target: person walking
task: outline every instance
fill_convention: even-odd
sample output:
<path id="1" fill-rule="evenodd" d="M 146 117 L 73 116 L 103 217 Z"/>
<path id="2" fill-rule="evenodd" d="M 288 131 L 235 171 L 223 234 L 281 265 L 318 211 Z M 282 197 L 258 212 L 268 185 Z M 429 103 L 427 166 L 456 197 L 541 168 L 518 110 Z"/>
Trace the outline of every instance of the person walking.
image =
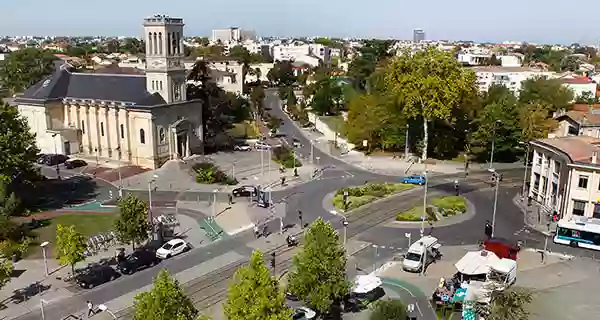
<path id="1" fill-rule="evenodd" d="M 88 313 L 87 317 L 89 318 L 94 315 L 95 315 L 94 306 L 91 301 L 88 300 L 86 303 L 87 303 Z"/>

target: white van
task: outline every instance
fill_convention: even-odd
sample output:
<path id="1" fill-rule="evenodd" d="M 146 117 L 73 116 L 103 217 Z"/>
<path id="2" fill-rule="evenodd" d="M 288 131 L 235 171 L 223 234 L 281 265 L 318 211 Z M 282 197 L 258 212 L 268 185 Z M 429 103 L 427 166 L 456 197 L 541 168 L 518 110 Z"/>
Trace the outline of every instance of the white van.
<path id="1" fill-rule="evenodd" d="M 424 236 L 418 241 L 411 244 L 403 260 L 402 264 L 403 270 L 414 272 L 420 272 L 423 267 L 423 263 L 425 262 L 425 267 L 436 260 L 440 257 L 439 249 L 442 247 L 437 238 L 430 236 Z"/>
<path id="2" fill-rule="evenodd" d="M 504 258 L 494 262 L 490 266 L 490 270 L 487 275 L 487 281 L 496 284 L 495 290 L 501 291 L 513 285 L 516 281 L 517 269 L 517 265 L 516 261 L 509 259 Z"/>

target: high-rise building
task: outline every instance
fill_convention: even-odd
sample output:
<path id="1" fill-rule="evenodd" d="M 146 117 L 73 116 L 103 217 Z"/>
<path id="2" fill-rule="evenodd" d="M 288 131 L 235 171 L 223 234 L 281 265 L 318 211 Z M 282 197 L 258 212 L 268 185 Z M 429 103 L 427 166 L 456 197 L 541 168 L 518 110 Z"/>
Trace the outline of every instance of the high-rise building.
<path id="1" fill-rule="evenodd" d="M 415 29 L 413 32 L 413 41 L 416 42 L 421 42 L 425 40 L 425 31 L 421 29 Z"/>

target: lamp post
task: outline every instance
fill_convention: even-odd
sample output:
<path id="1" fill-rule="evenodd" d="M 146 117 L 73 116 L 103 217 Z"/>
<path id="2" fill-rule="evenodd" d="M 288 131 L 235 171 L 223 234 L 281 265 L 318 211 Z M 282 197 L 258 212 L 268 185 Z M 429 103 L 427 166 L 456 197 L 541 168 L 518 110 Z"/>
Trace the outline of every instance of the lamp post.
<path id="1" fill-rule="evenodd" d="M 405 233 L 405 237 L 406 237 L 408 241 L 408 245 L 407 248 L 410 248 L 411 244 L 411 238 L 412 234 L 409 232 L 407 233 Z"/>
<path id="2" fill-rule="evenodd" d="M 58 133 L 53 133 L 55 134 L 52 134 L 54 145 L 54 150 L 56 155 L 58 154 L 57 149 L 56 137 L 58 136 Z M 57 160 L 56 164 L 56 168 L 57 178 L 60 179 L 60 173 L 59 164 Z"/>
<path id="3" fill-rule="evenodd" d="M 500 120 L 496 120 L 495 124 L 494 122 L 492 146 L 490 158 L 490 164 L 489 169 L 493 169 L 494 154 L 495 148 L 495 136 L 497 124 L 500 124 L 501 122 Z"/>
<path id="4" fill-rule="evenodd" d="M 50 243 L 49 241 L 46 241 L 40 244 L 40 246 L 43 254 L 44 268 L 46 277 L 47 275 L 48 277 L 49 273 L 47 261 L 46 248 Z"/>
<path id="5" fill-rule="evenodd" d="M 316 159 L 316 164 L 318 167 L 319 163 L 320 157 L 317 156 L 315 159 Z"/>
<path id="6" fill-rule="evenodd" d="M 406 126 L 405 137 L 405 148 L 404 157 L 406 161 L 408 159 L 409 145 L 409 125 L 407 122 Z"/>
<path id="7" fill-rule="evenodd" d="M 264 150 L 260 150 L 261 169 L 261 177 L 265 176 L 264 175 Z M 261 147 L 262 149 L 262 146 Z"/>
<path id="8" fill-rule="evenodd" d="M 148 211 L 150 223 L 152 236 L 152 240 L 154 240 L 155 239 L 154 234 L 154 222 L 152 208 L 152 185 L 156 180 L 158 177 L 158 175 L 154 174 L 152 180 L 151 178 L 148 182 L 148 203 L 149 213 Z"/>
<path id="9" fill-rule="evenodd" d="M 99 161 L 98 148 L 94 148 L 95 155 L 96 161 L 96 167 L 99 167 Z"/>
<path id="10" fill-rule="evenodd" d="M 347 230 L 349 223 L 344 215 L 342 222 L 343 226 L 343 245 L 345 246 L 347 242 Z"/>
<path id="11" fill-rule="evenodd" d="M 107 312 L 114 320 L 118 319 L 114 313 L 105 305 L 104 304 L 100 304 L 99 306 L 98 304 L 98 309 L 102 311 L 103 312 Z"/>
<path id="12" fill-rule="evenodd" d="M 44 304 L 45 304 L 49 303 L 43 299 L 40 298 L 40 306 L 41 316 L 42 320 L 45 320 L 45 315 Z"/>
<path id="13" fill-rule="evenodd" d="M 495 187 L 495 192 L 493 208 L 492 223 L 492 230 L 491 235 L 493 238 L 495 231 L 495 223 L 496 219 L 497 203 L 498 196 L 499 184 L 500 178 L 498 173 L 493 169 L 490 169 L 494 178 L 496 186 Z"/>
<path id="14" fill-rule="evenodd" d="M 523 181 L 522 192 L 522 198 L 525 198 L 526 194 L 526 186 L 527 176 L 529 161 L 529 154 L 530 152 L 529 147 L 529 143 L 525 142 L 519 142 L 519 144 L 524 145 L 522 144 L 527 144 L 526 152 L 525 165 L 525 169 Z"/>
<path id="15" fill-rule="evenodd" d="M 425 220 L 427 216 L 427 192 L 428 186 L 427 169 L 423 172 L 425 180 L 424 189 L 423 211 L 423 215 L 421 220 L 420 237 L 422 238 L 424 234 L 424 226 Z"/>

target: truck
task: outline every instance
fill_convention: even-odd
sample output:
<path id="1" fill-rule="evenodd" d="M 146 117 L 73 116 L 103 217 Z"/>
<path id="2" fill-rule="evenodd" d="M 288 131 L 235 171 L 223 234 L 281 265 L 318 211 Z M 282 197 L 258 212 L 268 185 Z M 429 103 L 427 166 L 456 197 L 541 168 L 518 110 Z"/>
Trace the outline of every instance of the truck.
<path id="1" fill-rule="evenodd" d="M 439 250 L 442 247 L 437 238 L 430 236 L 425 236 L 411 245 L 406 253 L 402 262 L 402 267 L 405 271 L 416 272 L 420 272 L 430 264 L 441 258 L 441 254 Z"/>

